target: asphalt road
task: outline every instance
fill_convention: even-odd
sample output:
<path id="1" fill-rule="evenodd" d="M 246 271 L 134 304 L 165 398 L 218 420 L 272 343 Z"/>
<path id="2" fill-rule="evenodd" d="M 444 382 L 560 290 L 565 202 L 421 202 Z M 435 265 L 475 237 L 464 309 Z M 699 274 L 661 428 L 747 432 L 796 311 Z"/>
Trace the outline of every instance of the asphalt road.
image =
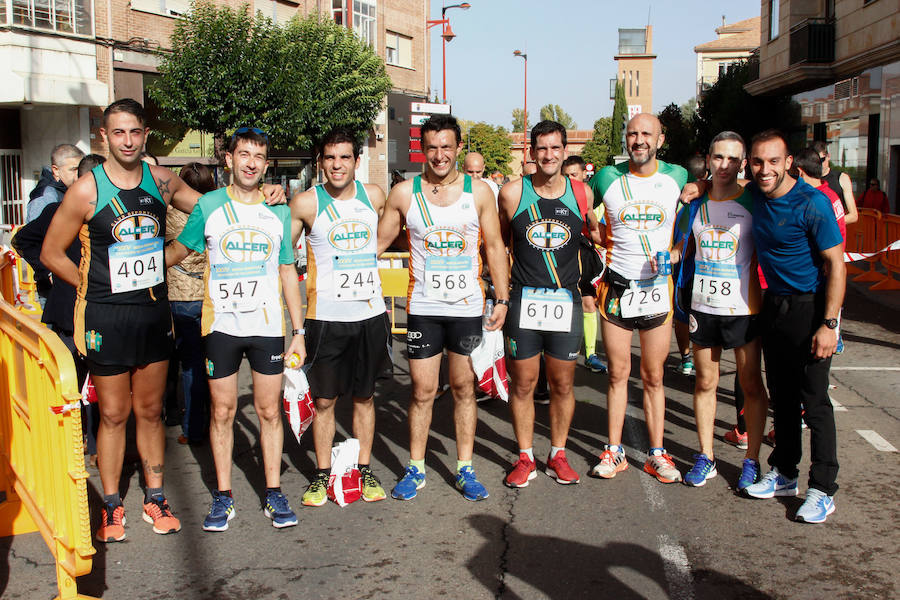
<path id="1" fill-rule="evenodd" d="M 209 449 L 177 445 L 178 427 L 168 428 L 166 489 L 170 503 L 184 525 L 178 535 L 158 536 L 140 519 L 141 489 L 133 464 L 124 480 L 128 539 L 122 543 L 97 546 L 92 574 L 79 579 L 79 592 L 105 598 L 254 599 L 331 598 L 679 598 L 897 598 L 896 566 L 899 453 L 885 449 L 873 432 L 889 445 L 900 446 L 900 311 L 900 292 L 884 292 L 877 303 L 853 289 L 848 291 L 843 328 L 847 351 L 833 361 L 831 397 L 835 403 L 841 466 L 835 512 L 824 525 L 802 525 L 790 519 L 805 494 L 808 460 L 801 465 L 801 497 L 776 500 L 748 500 L 733 494 L 743 453 L 720 440 L 734 419 L 732 355 L 725 354 L 716 427 L 719 475 L 702 488 L 660 484 L 640 470 L 647 446 L 638 379 L 633 378 L 625 434 L 631 468 L 609 481 L 584 477 L 580 486 L 561 486 L 542 474 L 525 489 L 509 490 L 500 483 L 516 451 L 506 405 L 496 401 L 481 405 L 474 467 L 492 495 L 477 504 L 464 500 L 452 485 L 455 462 L 451 397 L 446 393 L 436 405 L 427 458 L 428 484 L 413 501 L 358 502 L 342 509 L 331 502 L 317 509 L 300 506 L 300 497 L 315 469 L 310 433 L 299 446 L 292 438 L 285 442 L 282 483 L 301 521 L 297 527 L 275 531 L 260 510 L 263 480 L 257 441 L 258 426 L 250 404 L 248 373 L 244 372 L 236 431 L 234 485 L 237 516 L 226 533 L 205 533 L 200 526 L 208 507 L 214 475 Z M 409 383 L 401 342 L 395 342 L 395 376 L 379 385 L 373 467 L 388 491 L 408 459 L 405 418 Z M 0 597 L 5 598 L 52 598 L 55 594 L 54 563 L 38 533 L 0 540 Z M 573 468 L 586 474 L 606 438 L 606 377 L 577 368 L 577 406 L 568 452 Z M 669 370 L 666 375 L 667 403 L 666 446 L 684 472 L 697 448 L 691 404 L 692 380 Z M 549 448 L 547 407 L 537 407 L 535 453 L 541 470 Z M 339 439 L 350 427 L 350 402 L 338 403 Z M 99 478 L 94 470 L 88 487 L 92 506 L 98 505 Z M 633 376 L 638 374 L 639 347 L 635 336 Z"/>

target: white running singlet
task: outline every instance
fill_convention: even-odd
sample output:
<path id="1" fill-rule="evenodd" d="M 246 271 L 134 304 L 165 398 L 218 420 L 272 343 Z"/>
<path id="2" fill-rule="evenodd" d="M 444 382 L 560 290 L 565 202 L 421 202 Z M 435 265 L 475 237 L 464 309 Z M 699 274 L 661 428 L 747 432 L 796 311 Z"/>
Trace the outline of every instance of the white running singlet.
<path id="1" fill-rule="evenodd" d="M 657 171 L 650 175 L 642 176 L 630 172 L 627 162 L 614 166 L 607 166 L 591 179 L 590 184 L 597 199 L 601 199 L 605 207 L 607 243 L 607 264 L 609 268 L 624 277 L 633 280 L 653 278 L 650 260 L 657 252 L 670 250 L 672 242 L 678 198 L 681 190 L 687 181 L 687 172 L 680 166 L 658 161 Z"/>
<path id="2" fill-rule="evenodd" d="M 408 211 L 405 216 L 410 253 L 409 269 L 410 281 L 408 292 L 408 314 L 428 316 L 475 317 L 483 315 L 484 297 L 480 279 L 481 267 L 480 251 L 481 233 L 470 176 L 464 174 L 463 192 L 458 200 L 450 206 L 440 207 L 428 201 L 421 187 L 421 175 L 413 179 L 413 192 Z"/>
<path id="3" fill-rule="evenodd" d="M 386 312 L 376 258 L 377 248 L 377 227 L 378 217 L 361 182 L 355 182 L 356 194 L 353 199 L 341 200 L 332 198 L 321 183 L 315 187 L 318 205 L 317 214 L 307 238 L 307 260 L 308 276 L 306 280 L 307 304 L 306 319 L 345 322 L 358 322 Z"/>

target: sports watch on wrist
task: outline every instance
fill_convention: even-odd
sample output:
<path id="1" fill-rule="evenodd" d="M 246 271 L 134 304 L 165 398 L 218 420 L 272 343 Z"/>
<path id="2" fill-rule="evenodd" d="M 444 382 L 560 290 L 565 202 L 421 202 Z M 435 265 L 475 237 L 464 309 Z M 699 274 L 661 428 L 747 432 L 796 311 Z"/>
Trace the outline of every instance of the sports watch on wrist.
<path id="1" fill-rule="evenodd" d="M 837 328 L 838 324 L 838 319 L 834 318 L 828 319 L 827 318 L 823 320 L 823 324 L 828 328 L 833 330 Z"/>

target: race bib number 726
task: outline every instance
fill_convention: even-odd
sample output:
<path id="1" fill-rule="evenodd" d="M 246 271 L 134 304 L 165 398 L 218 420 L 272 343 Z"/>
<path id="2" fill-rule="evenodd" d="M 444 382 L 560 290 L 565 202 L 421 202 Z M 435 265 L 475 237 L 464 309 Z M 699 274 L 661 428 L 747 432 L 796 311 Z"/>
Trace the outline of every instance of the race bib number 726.
<path id="1" fill-rule="evenodd" d="M 668 276 L 662 276 L 652 279 L 631 281 L 631 285 L 625 290 L 620 299 L 620 310 L 623 318 L 633 318 L 668 313 L 671 307 L 671 301 L 669 293 Z"/>

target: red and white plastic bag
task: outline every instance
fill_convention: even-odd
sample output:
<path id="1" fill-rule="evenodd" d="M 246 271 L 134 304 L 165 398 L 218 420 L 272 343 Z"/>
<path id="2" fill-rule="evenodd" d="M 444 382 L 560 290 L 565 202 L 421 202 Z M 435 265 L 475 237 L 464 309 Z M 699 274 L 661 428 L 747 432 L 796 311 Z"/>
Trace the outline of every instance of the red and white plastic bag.
<path id="1" fill-rule="evenodd" d="M 500 330 L 490 331 L 484 330 L 481 343 L 471 354 L 472 366 L 478 381 L 478 385 L 480 389 L 491 396 L 509 402 L 509 386 L 505 360 L 505 352 L 503 335 Z"/>
<path id="2" fill-rule="evenodd" d="M 332 464 L 327 491 L 328 497 L 342 507 L 346 506 L 360 498 L 362 491 L 361 477 L 358 468 L 359 440 L 354 438 L 350 438 L 332 448 Z"/>
<path id="3" fill-rule="evenodd" d="M 307 378 L 304 372 L 300 369 L 284 369 L 285 383 L 283 401 L 283 408 L 295 437 L 299 443 L 302 436 L 312 422 L 316 415 L 315 406 L 311 395 Z"/>

